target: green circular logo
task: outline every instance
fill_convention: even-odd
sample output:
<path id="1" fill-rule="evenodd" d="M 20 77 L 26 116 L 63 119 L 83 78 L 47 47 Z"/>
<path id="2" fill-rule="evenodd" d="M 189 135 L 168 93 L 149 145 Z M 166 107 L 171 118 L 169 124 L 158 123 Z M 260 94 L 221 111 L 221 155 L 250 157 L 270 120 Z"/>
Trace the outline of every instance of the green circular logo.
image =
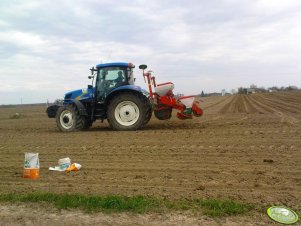
<path id="1" fill-rule="evenodd" d="M 280 223 L 287 224 L 292 224 L 297 222 L 298 220 L 298 215 L 292 210 L 286 207 L 280 206 L 272 206 L 274 207 L 270 207 L 267 211 L 268 216 L 275 221 Z"/>

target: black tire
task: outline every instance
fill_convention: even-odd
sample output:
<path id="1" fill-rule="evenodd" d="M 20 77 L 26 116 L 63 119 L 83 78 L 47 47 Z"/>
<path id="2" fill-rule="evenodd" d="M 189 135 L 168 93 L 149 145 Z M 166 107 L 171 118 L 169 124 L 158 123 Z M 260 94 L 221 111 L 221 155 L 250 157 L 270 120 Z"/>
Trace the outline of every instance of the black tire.
<path id="1" fill-rule="evenodd" d="M 145 104 L 144 102 L 145 108 L 147 108 L 145 120 L 143 123 L 143 126 L 145 126 L 150 120 L 152 116 L 152 107 L 149 100 L 145 98 Z"/>
<path id="2" fill-rule="evenodd" d="M 56 115 L 56 119 L 57 127 L 63 132 L 69 132 L 81 130 L 84 128 L 85 121 L 83 116 L 80 115 L 78 110 L 76 106 L 68 105 L 70 106 L 63 106 L 59 108 Z"/>
<path id="3" fill-rule="evenodd" d="M 140 129 L 149 118 L 149 105 L 146 105 L 146 98 L 142 94 L 138 94 L 126 92 L 117 95 L 111 100 L 108 106 L 107 111 L 107 118 L 110 125 L 114 130 L 123 131 L 131 131 Z"/>
<path id="4" fill-rule="evenodd" d="M 158 111 L 154 111 L 154 114 L 157 119 L 162 120 L 167 120 L 171 118 L 172 116 L 172 108 L 168 108 L 163 110 Z"/>

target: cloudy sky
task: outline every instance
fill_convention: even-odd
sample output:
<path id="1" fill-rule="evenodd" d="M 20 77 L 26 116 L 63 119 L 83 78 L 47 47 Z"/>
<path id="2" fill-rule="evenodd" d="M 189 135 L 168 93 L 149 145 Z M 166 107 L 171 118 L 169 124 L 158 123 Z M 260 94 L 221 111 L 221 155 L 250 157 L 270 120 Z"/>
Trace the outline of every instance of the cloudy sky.
<path id="1" fill-rule="evenodd" d="M 184 1 L 168 0 L 147 0 L 116 1 L 110 0 L 62 0 L 58 1 L 50 0 L 24 1 L 0 0 L 0 104 L 14 104 L 22 102 L 27 103 L 51 101 L 62 97 L 65 92 L 86 86 L 91 82 L 87 79 L 89 68 L 99 63 L 118 61 L 133 62 L 136 66 L 135 72 L 137 84 L 145 87 L 138 65 L 145 62 L 154 72 L 158 82 L 171 81 L 175 83 L 175 93 L 191 94 L 227 90 L 253 84 L 266 87 L 295 85 L 301 88 L 301 1 L 279 0 L 219 0 L 188 0 Z"/>

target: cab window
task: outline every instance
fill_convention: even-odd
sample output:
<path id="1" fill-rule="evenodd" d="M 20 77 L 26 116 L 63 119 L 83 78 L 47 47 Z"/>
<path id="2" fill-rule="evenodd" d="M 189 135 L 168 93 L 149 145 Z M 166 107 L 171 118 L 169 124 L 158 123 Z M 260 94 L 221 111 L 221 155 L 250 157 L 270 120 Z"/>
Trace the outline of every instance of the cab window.
<path id="1" fill-rule="evenodd" d="M 96 83 L 97 89 L 97 99 L 100 101 L 104 100 L 108 93 L 112 91 L 114 89 L 120 86 L 128 84 L 127 83 L 127 69 L 123 67 L 111 67 L 107 68 L 99 69 Z"/>

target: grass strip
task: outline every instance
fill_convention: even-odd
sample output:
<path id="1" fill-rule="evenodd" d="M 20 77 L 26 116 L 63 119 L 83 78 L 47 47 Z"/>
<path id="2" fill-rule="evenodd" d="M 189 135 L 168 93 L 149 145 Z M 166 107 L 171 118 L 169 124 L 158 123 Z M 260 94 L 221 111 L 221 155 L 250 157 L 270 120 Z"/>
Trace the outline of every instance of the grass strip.
<path id="1" fill-rule="evenodd" d="M 60 209 L 74 209 L 78 208 L 88 212 L 132 212 L 136 213 L 157 212 L 161 212 L 165 210 L 202 210 L 204 214 L 213 217 L 217 217 L 234 215 L 243 214 L 252 209 L 253 209 L 253 206 L 246 204 L 236 202 L 232 200 L 221 200 L 211 199 L 201 200 L 197 199 L 189 200 L 171 200 L 145 196 L 133 196 L 131 197 L 115 195 L 105 196 L 90 196 L 78 194 L 67 194 L 45 193 L 36 193 L 24 194 L 0 194 L 0 202 L 25 202 L 23 203 L 42 202 L 51 204 Z"/>
<path id="2" fill-rule="evenodd" d="M 218 200 L 215 199 L 211 200 L 204 200 L 198 201 L 203 209 L 204 210 L 204 214 L 208 215 L 212 217 L 219 217 L 227 215 L 236 215 L 243 214 L 252 209 L 254 207 L 253 206 L 236 202 L 232 200 Z"/>

